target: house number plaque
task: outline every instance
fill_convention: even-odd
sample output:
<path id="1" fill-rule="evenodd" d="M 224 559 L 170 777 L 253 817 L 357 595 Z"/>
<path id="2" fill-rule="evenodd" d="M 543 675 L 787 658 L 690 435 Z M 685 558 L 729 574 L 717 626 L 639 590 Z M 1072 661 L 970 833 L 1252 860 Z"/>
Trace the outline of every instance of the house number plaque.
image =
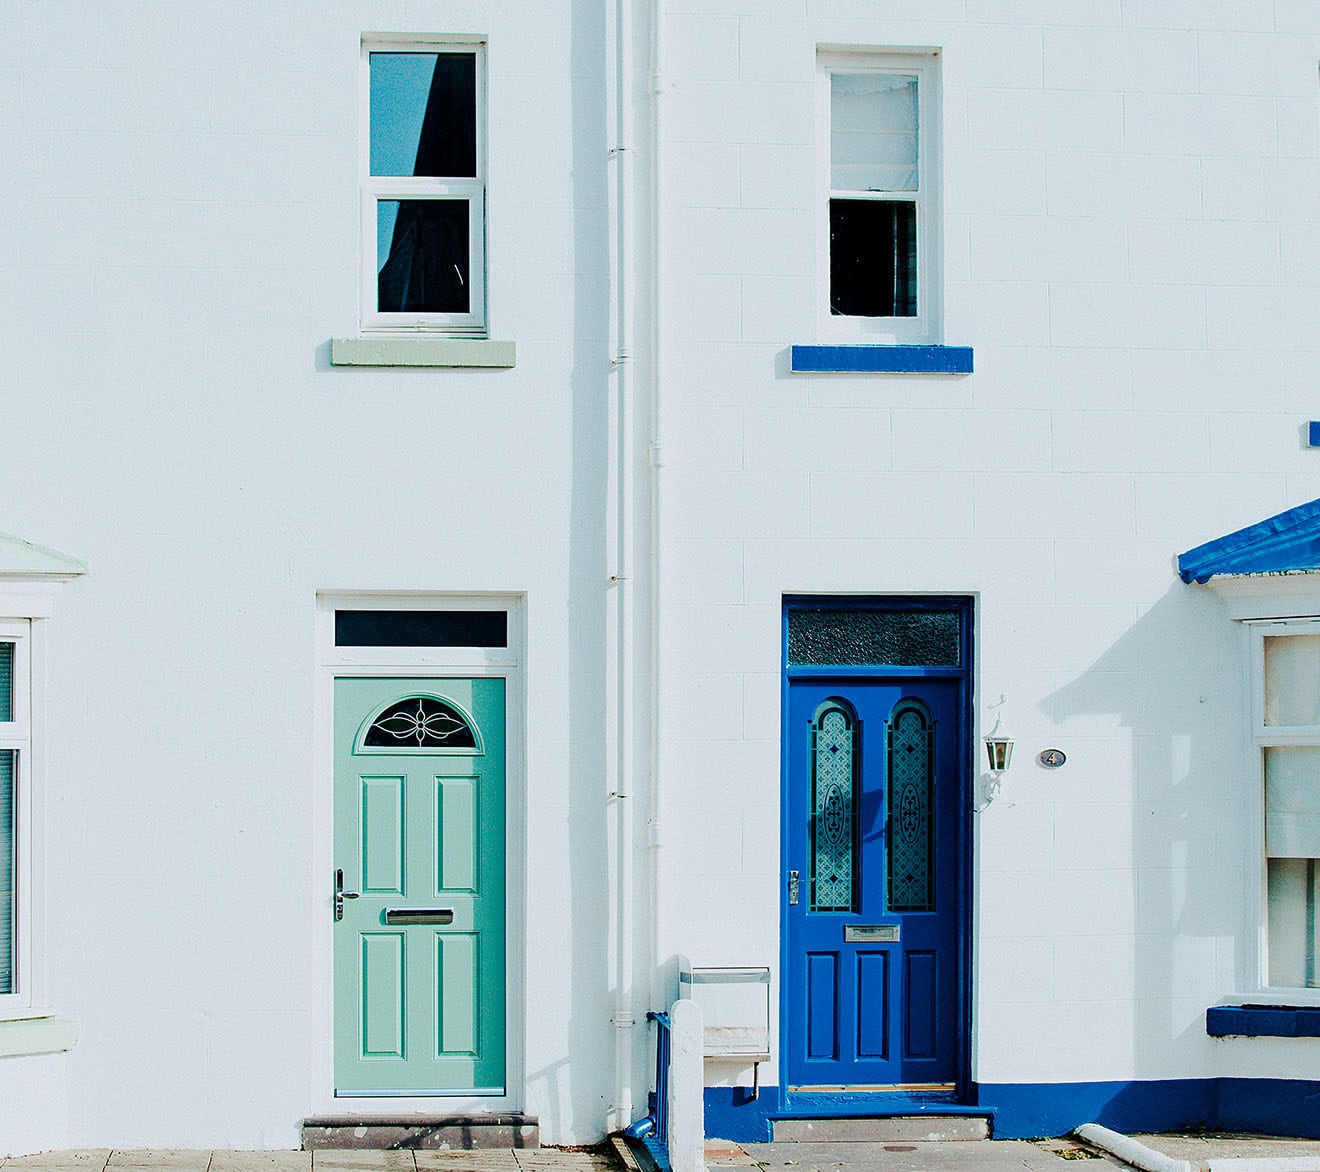
<path id="1" fill-rule="evenodd" d="M 1051 748 L 1040 752 L 1037 757 L 1038 764 L 1043 768 L 1054 769 L 1061 767 L 1066 761 L 1066 756 L 1062 750 Z"/>
<path id="2" fill-rule="evenodd" d="M 844 925 L 844 942 L 878 942 L 895 943 L 900 941 L 900 924 L 884 924 L 880 925 Z"/>

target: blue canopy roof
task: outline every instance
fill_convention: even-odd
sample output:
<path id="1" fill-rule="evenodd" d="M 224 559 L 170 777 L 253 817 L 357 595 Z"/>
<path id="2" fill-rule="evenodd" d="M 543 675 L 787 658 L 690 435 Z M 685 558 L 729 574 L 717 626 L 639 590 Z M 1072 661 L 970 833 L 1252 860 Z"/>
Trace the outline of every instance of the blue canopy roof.
<path id="1" fill-rule="evenodd" d="M 1191 549 L 1178 557 L 1178 572 L 1184 582 L 1206 583 L 1215 574 L 1234 575 L 1257 574 L 1320 570 L 1320 498 L 1306 503 Z"/>

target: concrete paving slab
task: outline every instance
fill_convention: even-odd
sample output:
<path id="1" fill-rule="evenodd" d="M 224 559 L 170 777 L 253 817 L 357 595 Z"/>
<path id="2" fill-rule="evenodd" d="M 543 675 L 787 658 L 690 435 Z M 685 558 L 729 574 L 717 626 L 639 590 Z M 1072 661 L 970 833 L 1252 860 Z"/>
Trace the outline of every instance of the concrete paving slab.
<path id="1" fill-rule="evenodd" d="M 78 1169 L 82 1172 L 98 1172 L 104 1168 L 111 1154 L 111 1149 L 81 1149 L 49 1151 L 28 1155 L 9 1157 L 4 1163 L 5 1167 L 19 1169 L 62 1171 Z"/>
<path id="2" fill-rule="evenodd" d="M 1146 1145 L 1174 1158 L 1201 1164 L 1211 1159 L 1244 1158 L 1286 1158 L 1309 1157 L 1320 1159 L 1320 1140 L 1227 1133 L 1204 1133 L 1200 1134 L 1150 1134 L 1134 1136 Z"/>
<path id="3" fill-rule="evenodd" d="M 1067 1165 L 1057 1154 L 1025 1141 L 986 1141 L 952 1142 L 870 1143 L 855 1142 L 746 1144 L 741 1146 L 768 1172 L 1067 1172 Z M 1099 1156 L 1081 1165 L 1089 1172 L 1096 1172 L 1106 1166 L 1126 1169 L 1126 1165 Z"/>
<path id="4" fill-rule="evenodd" d="M 333 1169 L 337 1172 L 414 1172 L 416 1166 L 412 1151 L 358 1149 L 317 1148 L 313 1153 L 313 1171 Z"/>
<path id="5" fill-rule="evenodd" d="M 546 1148 L 516 1150 L 514 1154 L 519 1168 L 524 1172 L 617 1172 L 618 1164 L 613 1156 L 599 1153 Z"/>
<path id="6" fill-rule="evenodd" d="M 212 1155 L 211 1150 L 173 1149 L 147 1149 L 117 1150 L 112 1151 L 106 1166 L 110 1169 L 121 1168 L 150 1168 L 175 1170 L 179 1172 L 206 1172 Z"/>
<path id="7" fill-rule="evenodd" d="M 312 1172 L 312 1152 L 291 1150 L 269 1151 L 215 1150 L 212 1154 L 209 1172 Z"/>
<path id="8" fill-rule="evenodd" d="M 438 1172 L 518 1172 L 519 1165 L 512 1150 L 476 1149 L 472 1150 L 415 1150 L 414 1157 L 417 1169 Z"/>

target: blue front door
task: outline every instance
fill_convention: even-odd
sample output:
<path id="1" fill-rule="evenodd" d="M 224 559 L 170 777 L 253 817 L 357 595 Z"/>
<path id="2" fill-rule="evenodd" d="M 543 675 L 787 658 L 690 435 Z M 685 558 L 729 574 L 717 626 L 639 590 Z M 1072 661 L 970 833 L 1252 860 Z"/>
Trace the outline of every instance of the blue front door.
<path id="1" fill-rule="evenodd" d="M 784 1081 L 788 1093 L 862 1090 L 952 1093 L 958 1084 L 964 1024 L 961 938 L 965 903 L 961 877 L 963 781 L 968 769 L 963 716 L 964 680 L 911 673 L 885 678 L 843 672 L 833 677 L 815 672 L 808 678 L 789 678 L 787 687 L 785 829 Z"/>

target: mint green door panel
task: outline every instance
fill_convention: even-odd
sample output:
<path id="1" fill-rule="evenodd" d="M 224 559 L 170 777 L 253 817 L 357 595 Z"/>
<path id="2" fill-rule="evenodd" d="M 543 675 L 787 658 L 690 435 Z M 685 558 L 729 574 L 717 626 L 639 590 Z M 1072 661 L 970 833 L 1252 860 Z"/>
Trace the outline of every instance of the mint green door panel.
<path id="1" fill-rule="evenodd" d="M 334 924 L 335 1086 L 339 1095 L 499 1094 L 505 1089 L 505 682 L 501 679 L 342 679 L 335 681 L 334 866 L 344 871 L 344 887 L 360 895 L 345 901 L 343 919 Z M 365 745 L 367 730 L 383 711 L 413 696 L 439 701 L 471 722 L 471 736 L 454 732 L 447 720 L 414 723 L 394 717 L 384 721 L 392 739 L 385 747 Z M 450 923 L 386 924 L 386 910 L 453 913 Z"/>

